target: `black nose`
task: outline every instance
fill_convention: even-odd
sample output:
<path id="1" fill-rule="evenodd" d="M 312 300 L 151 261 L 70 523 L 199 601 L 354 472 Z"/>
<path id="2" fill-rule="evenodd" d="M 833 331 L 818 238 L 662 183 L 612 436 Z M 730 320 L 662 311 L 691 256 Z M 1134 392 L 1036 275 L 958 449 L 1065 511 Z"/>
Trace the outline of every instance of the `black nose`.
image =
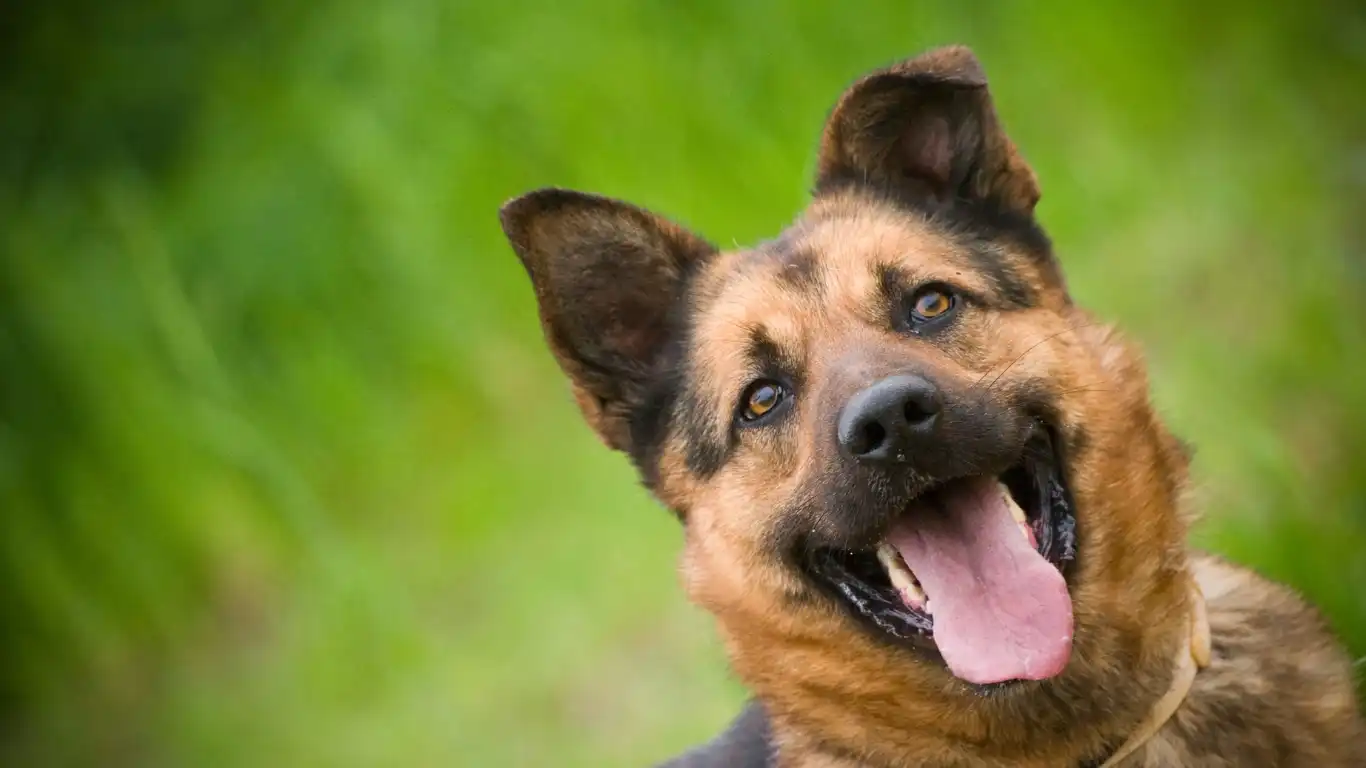
<path id="1" fill-rule="evenodd" d="M 837 438 L 842 451 L 859 461 L 880 462 L 907 462 L 914 448 L 932 434 L 941 408 L 941 396 L 937 387 L 922 376 L 906 374 L 889 377 L 855 394 L 844 407 L 840 414 L 837 427 Z"/>

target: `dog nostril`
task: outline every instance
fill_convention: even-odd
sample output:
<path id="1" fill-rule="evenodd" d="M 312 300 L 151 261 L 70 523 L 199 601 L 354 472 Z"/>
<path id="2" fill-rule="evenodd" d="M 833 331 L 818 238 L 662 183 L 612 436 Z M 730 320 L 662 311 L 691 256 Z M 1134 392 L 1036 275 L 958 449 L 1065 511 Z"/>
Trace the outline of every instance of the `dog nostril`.
<path id="1" fill-rule="evenodd" d="M 906 421 L 909 425 L 916 425 L 926 421 L 933 417 L 935 413 L 934 409 L 928 407 L 916 400 L 908 400 L 903 407 L 903 414 Z"/>
<path id="2" fill-rule="evenodd" d="M 876 421 L 872 421 L 865 425 L 862 430 L 862 450 L 858 452 L 862 454 L 872 452 L 881 446 L 886 439 L 887 433 L 884 427 Z"/>
<path id="3" fill-rule="evenodd" d="M 841 450 L 845 455 L 862 461 L 879 462 L 905 462 L 915 451 L 924 449 L 927 439 L 933 437 L 942 406 L 941 396 L 932 382 L 918 375 L 906 374 L 886 378 L 854 394 L 841 410 L 836 426 L 836 437 Z"/>

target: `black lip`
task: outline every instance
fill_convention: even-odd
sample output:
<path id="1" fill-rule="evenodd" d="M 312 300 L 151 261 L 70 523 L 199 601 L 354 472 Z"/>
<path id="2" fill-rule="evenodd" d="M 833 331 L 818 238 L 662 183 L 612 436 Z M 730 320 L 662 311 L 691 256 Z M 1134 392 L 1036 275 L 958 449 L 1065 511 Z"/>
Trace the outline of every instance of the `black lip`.
<path id="1" fill-rule="evenodd" d="M 862 626 L 880 640 L 915 649 L 941 661 L 933 636 L 933 620 L 931 616 L 904 604 L 876 557 L 872 544 L 869 548 L 851 550 L 817 546 L 808 550 L 801 563 L 809 578 L 819 589 L 837 602 Z M 1049 428 L 1041 428 L 1027 441 L 1017 462 L 999 476 L 1024 511 L 1038 541 L 1040 554 L 1061 570 L 1070 587 L 1072 566 L 1077 556 L 1075 505 L 1066 481 L 1065 463 L 1057 440 Z M 941 483 L 925 493 L 932 493 L 951 481 Z"/>

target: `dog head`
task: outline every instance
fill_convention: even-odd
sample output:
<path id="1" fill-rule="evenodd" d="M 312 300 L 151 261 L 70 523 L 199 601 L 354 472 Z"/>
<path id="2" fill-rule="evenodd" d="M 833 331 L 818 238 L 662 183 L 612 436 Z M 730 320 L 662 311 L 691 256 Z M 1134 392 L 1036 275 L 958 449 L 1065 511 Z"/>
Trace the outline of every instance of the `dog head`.
<path id="1" fill-rule="evenodd" d="M 502 222 L 535 287 L 545 335 L 588 422 L 610 447 L 629 453 L 649 488 L 685 523 L 684 578 L 691 598 L 716 615 L 736 670 L 765 702 L 775 720 L 813 748 L 889 762 L 909 754 L 1030 756 L 1044 761 L 1097 747 L 1133 722 L 1167 685 L 1170 654 L 1184 623 L 1183 524 L 1177 514 L 1185 457 L 1150 408 L 1142 363 L 1125 342 L 1073 304 L 1034 208 L 1040 196 L 1036 177 L 1001 128 L 978 61 L 964 48 L 948 47 L 867 76 L 843 93 L 823 130 L 814 199 L 793 226 L 756 247 L 727 252 L 650 212 L 605 198 L 549 188 L 507 203 Z"/>

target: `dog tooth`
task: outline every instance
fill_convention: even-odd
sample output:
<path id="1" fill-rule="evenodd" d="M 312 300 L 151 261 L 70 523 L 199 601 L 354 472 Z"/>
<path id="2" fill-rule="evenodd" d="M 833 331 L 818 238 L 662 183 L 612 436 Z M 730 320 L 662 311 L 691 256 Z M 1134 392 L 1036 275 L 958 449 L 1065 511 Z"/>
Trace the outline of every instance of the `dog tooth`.
<path id="1" fill-rule="evenodd" d="M 893 587 L 900 591 L 912 589 L 913 585 L 910 579 L 902 571 L 893 571 L 889 573 Z"/>
<path id="2" fill-rule="evenodd" d="M 1027 519 L 1025 513 L 1015 501 L 1008 488 L 1002 483 L 998 482 L 998 489 L 1002 497 L 1009 509 L 1012 516 L 1018 524 L 1027 524 Z"/>
<path id="3" fill-rule="evenodd" d="M 889 572 L 896 569 L 900 562 L 900 556 L 896 549 L 889 543 L 884 541 L 878 545 L 876 552 L 876 556 L 881 563 Z"/>
<path id="4" fill-rule="evenodd" d="M 900 591 L 903 600 L 911 607 L 921 610 L 927 611 L 928 598 L 921 589 L 912 585 Z"/>
<path id="5" fill-rule="evenodd" d="M 893 586 L 899 590 L 905 589 L 913 586 L 912 575 L 899 554 L 891 545 L 884 542 L 878 547 L 876 555 L 888 574 Z"/>
<path id="6" fill-rule="evenodd" d="M 888 544 L 884 542 L 877 548 L 876 555 L 886 571 L 893 586 L 903 598 L 907 602 L 914 607 L 922 605 L 927 599 L 923 591 L 916 581 L 913 574 L 897 551 Z"/>
<path id="7" fill-rule="evenodd" d="M 920 587 L 914 582 L 899 590 L 904 602 L 913 607 L 922 610 L 927 610 L 928 598 Z"/>

